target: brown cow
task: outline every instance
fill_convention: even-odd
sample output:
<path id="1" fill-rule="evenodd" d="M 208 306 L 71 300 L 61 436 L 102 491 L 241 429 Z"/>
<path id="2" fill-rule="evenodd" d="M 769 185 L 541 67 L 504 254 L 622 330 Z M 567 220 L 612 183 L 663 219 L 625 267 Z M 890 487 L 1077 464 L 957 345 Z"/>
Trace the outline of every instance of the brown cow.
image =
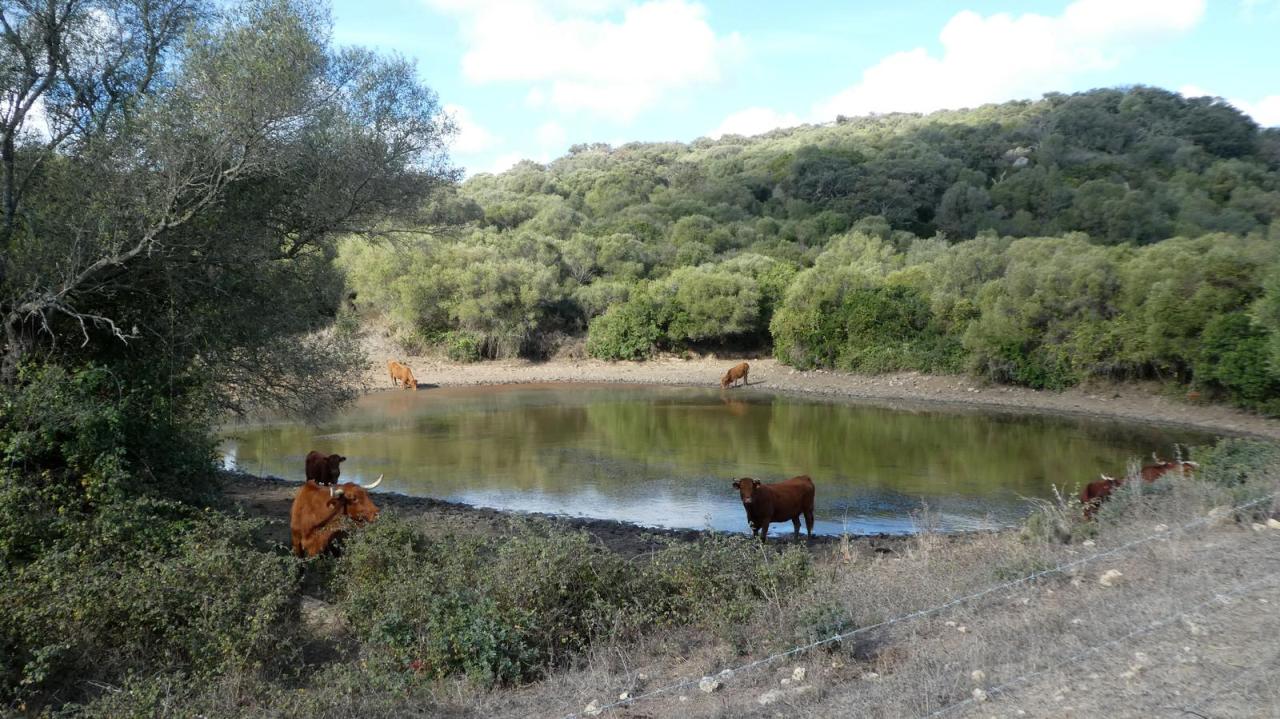
<path id="1" fill-rule="evenodd" d="M 417 381 L 412 371 L 408 366 L 398 362 L 399 361 L 388 359 L 387 364 L 388 370 L 394 384 L 403 388 L 411 388 L 416 391 L 418 387 Z"/>
<path id="2" fill-rule="evenodd" d="M 1198 469 L 1198 463 L 1190 461 L 1172 461 L 1162 460 L 1153 453 L 1155 464 L 1142 467 L 1140 474 L 1143 480 L 1148 483 L 1152 483 L 1165 474 L 1174 471 L 1184 474 Z"/>
<path id="3" fill-rule="evenodd" d="M 297 557 L 312 557 L 327 551 L 337 554 L 337 550 L 333 543 L 345 535 L 349 522 L 360 523 L 376 520 L 380 510 L 372 501 L 367 490 L 376 487 L 382 480 L 381 474 L 375 482 L 365 487 L 355 483 L 344 483 L 340 485 L 323 487 L 310 480 L 304 484 L 295 498 L 291 511 L 291 528 L 292 550 Z"/>
<path id="4" fill-rule="evenodd" d="M 1084 507 L 1084 516 L 1086 520 L 1091 519 L 1100 506 L 1110 495 L 1112 491 L 1123 484 L 1123 479 L 1116 479 L 1103 474 L 1100 480 L 1089 483 L 1081 490 L 1080 500 Z"/>
<path id="5" fill-rule="evenodd" d="M 744 385 L 749 384 L 748 377 L 749 366 L 745 361 L 729 369 L 723 377 L 720 384 L 723 389 L 732 386 L 737 380 L 741 379 Z"/>
<path id="6" fill-rule="evenodd" d="M 340 474 L 340 463 L 346 460 L 346 457 L 336 454 L 325 455 L 318 451 L 313 450 L 305 457 L 305 475 L 306 479 L 321 485 L 332 485 L 336 483 Z"/>
<path id="7" fill-rule="evenodd" d="M 1084 513 L 1085 518 L 1090 519 L 1104 501 L 1108 499 L 1114 489 L 1123 485 L 1126 478 L 1113 478 L 1103 474 L 1100 481 L 1090 482 L 1081 492 L 1080 499 L 1085 508 Z M 1190 461 L 1164 461 L 1153 453 L 1155 464 L 1143 466 L 1134 477 L 1140 477 L 1145 484 L 1153 483 L 1169 472 L 1188 473 L 1199 468 L 1198 463 Z"/>
<path id="8" fill-rule="evenodd" d="M 754 536 L 758 533 L 761 541 L 765 540 L 770 523 L 791 520 L 793 524 L 795 535 L 800 535 L 800 515 L 804 515 L 808 536 L 813 536 L 815 487 L 810 477 L 801 475 L 777 483 L 765 484 L 751 478 L 742 478 L 732 481 L 733 488 L 738 489 Z"/>

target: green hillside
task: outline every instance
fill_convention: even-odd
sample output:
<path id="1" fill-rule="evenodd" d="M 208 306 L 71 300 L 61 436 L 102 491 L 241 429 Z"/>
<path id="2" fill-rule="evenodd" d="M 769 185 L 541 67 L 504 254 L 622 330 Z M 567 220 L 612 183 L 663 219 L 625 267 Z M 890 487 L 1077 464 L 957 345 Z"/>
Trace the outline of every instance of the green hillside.
<path id="1" fill-rule="evenodd" d="M 769 350 L 791 365 L 869 371 L 972 372 L 998 382 L 1062 388 L 1089 377 L 1160 378 L 1191 384 L 1253 407 L 1266 407 L 1280 385 L 1271 367 L 1272 332 L 1280 323 L 1273 269 L 1280 214 L 1280 129 L 1265 130 L 1221 101 L 1137 86 L 926 115 L 885 115 L 778 131 L 752 138 L 580 146 L 546 166 L 525 162 L 500 175 L 478 175 L 432 201 L 428 221 L 464 229 L 381 246 L 350 240 L 339 258 L 364 311 L 383 314 L 407 347 L 442 345 L 456 359 L 547 355 L 563 340 L 586 334 L 589 354 L 608 359 L 640 359 L 660 350 Z"/>

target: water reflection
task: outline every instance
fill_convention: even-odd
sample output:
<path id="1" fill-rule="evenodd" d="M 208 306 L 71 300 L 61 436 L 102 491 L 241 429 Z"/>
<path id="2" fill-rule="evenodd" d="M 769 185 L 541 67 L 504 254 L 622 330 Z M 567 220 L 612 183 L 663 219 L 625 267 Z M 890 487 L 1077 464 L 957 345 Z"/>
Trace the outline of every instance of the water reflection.
<path id="1" fill-rule="evenodd" d="M 346 412 L 319 427 L 267 420 L 226 428 L 225 461 L 248 472 L 303 480 L 303 458 L 310 449 L 344 454 L 343 477 L 368 481 L 385 471 L 387 490 L 500 508 L 627 520 L 645 525 L 745 530 L 744 512 L 729 482 L 740 475 L 771 481 L 809 473 L 817 483 L 816 529 L 820 533 L 910 532 L 914 527 L 913 515 L 927 505 L 931 521 L 950 530 L 1002 526 L 1018 520 L 1027 509 L 1023 497 L 1049 497 L 1051 484 L 1069 487 L 1105 472 L 1121 471 L 1129 458 L 1173 453 L 1173 443 L 1196 444 L 1212 441 L 1208 434 L 1096 420 L 827 402 L 739 390 L 728 393 L 697 388 L 596 385 L 526 385 L 503 387 L 438 389 L 414 393 L 386 392 L 364 396 Z"/>

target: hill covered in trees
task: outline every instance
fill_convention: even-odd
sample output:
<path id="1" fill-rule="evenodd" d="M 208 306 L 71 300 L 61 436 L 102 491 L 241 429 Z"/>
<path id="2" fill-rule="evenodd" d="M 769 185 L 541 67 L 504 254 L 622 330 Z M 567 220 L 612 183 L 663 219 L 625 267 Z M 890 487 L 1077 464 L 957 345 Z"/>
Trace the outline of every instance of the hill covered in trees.
<path id="1" fill-rule="evenodd" d="M 1099 90 L 965 110 L 838 119 L 832 124 L 682 143 L 580 145 L 546 166 L 525 162 L 500 175 L 481 174 L 431 201 L 430 221 L 465 228 L 460 232 L 379 246 L 351 240 L 338 258 L 365 311 L 382 312 L 406 345 L 442 344 L 456 359 L 547 354 L 561 338 L 587 334 L 587 352 L 601 358 L 643 358 L 660 349 L 769 349 L 790 364 L 861 370 L 970 371 L 1000 382 L 1062 388 L 1091 376 L 1164 378 L 1224 393 L 1241 404 L 1264 409 L 1280 391 L 1280 373 L 1272 369 L 1274 331 L 1280 328 L 1280 282 L 1272 282 L 1280 222 L 1280 129 L 1265 130 L 1220 100 L 1137 87 Z"/>

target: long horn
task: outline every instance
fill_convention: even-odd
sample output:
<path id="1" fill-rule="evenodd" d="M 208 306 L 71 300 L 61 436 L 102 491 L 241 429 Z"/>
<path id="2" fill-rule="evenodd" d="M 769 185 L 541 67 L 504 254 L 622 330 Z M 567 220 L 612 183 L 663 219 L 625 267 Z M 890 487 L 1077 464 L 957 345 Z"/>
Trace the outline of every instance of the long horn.
<path id="1" fill-rule="evenodd" d="M 384 475 L 381 473 L 377 480 L 375 480 L 372 484 L 366 485 L 359 485 L 366 489 L 372 489 L 376 487 L 380 484 L 383 479 Z"/>
<path id="2" fill-rule="evenodd" d="M 344 492 L 341 488 L 334 485 L 330 485 L 329 488 L 330 492 L 330 496 L 334 498 L 340 498 L 344 496 Z"/>

